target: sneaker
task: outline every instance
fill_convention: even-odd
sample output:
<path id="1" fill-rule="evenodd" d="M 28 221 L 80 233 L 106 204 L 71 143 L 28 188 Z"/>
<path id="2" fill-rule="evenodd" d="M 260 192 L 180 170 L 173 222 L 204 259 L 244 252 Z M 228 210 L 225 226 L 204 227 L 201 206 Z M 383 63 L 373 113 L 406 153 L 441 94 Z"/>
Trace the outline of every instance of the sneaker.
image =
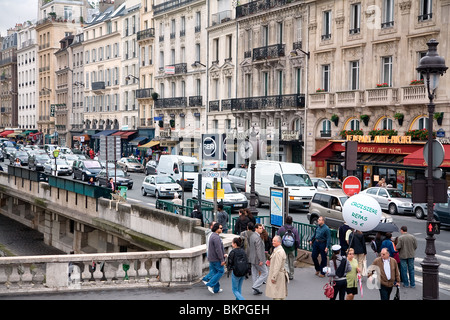
<path id="1" fill-rule="evenodd" d="M 253 294 L 256 295 L 260 295 L 264 293 L 258 289 L 254 288 L 252 288 L 253 290 Z"/>
<path id="2" fill-rule="evenodd" d="M 202 282 L 206 285 L 208 282 L 209 281 L 202 280 Z"/>
<path id="3" fill-rule="evenodd" d="M 320 278 L 324 278 L 326 276 L 324 274 L 320 274 L 318 275 Z"/>
<path id="4" fill-rule="evenodd" d="M 214 288 L 207 286 L 209 287 L 207 287 L 209 291 L 213 294 L 215 294 L 214 290 L 212 289 Z"/>

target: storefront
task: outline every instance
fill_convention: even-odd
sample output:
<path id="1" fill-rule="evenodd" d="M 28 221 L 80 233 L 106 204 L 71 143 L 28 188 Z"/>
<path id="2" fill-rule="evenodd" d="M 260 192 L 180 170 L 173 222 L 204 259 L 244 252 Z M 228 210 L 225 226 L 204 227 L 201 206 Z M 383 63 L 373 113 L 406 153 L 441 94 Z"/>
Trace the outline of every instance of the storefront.
<path id="1" fill-rule="evenodd" d="M 133 154 L 133 147 L 128 143 L 132 140 L 133 140 L 137 133 L 137 131 L 119 131 L 114 133 L 110 136 L 120 136 L 121 138 L 121 144 L 122 156 L 127 157 Z"/>
<path id="2" fill-rule="evenodd" d="M 409 156 L 423 149 L 424 142 L 417 142 L 399 137 L 384 139 L 371 139 L 370 137 L 363 139 L 364 136 L 360 136 L 358 146 L 357 169 L 355 174 L 362 182 L 363 189 L 376 185 L 379 180 L 383 177 L 386 179 L 386 183 L 392 185 L 392 187 L 411 192 L 412 190 L 412 180 L 424 177 L 425 167 L 413 165 L 405 159 Z M 347 176 L 347 172 L 342 167 L 343 158 L 342 153 L 346 151 L 343 145 L 344 140 L 332 140 L 311 156 L 311 160 L 315 162 L 316 176 L 322 177 L 329 176 L 339 178 L 341 180 Z"/>

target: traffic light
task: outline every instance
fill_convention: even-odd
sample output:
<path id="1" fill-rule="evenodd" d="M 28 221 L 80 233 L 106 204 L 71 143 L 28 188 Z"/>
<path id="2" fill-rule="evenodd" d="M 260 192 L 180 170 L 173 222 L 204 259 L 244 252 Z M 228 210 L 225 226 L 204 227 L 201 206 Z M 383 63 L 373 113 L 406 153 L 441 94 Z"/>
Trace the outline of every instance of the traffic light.
<path id="1" fill-rule="evenodd" d="M 358 142 L 356 141 L 346 141 L 345 144 L 345 152 L 341 154 L 344 156 L 344 161 L 342 164 L 345 170 L 349 171 L 353 171 L 357 169 L 357 150 Z"/>
<path id="2" fill-rule="evenodd" d="M 427 224 L 427 229 L 426 231 L 428 235 L 440 234 L 440 222 L 438 221 L 428 221 Z"/>

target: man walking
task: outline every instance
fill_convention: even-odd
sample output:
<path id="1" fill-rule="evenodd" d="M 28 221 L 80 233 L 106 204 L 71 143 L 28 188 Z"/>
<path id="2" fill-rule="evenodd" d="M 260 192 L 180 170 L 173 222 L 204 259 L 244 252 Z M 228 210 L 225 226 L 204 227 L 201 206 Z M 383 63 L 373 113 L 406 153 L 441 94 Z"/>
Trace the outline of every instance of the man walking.
<path id="1" fill-rule="evenodd" d="M 266 296 L 275 300 L 284 300 L 288 293 L 287 282 L 288 284 L 288 276 L 287 272 L 285 268 L 286 258 L 286 254 L 281 245 L 281 237 L 277 235 L 273 238 L 272 242 L 274 249 L 270 259 L 270 265 L 267 285 L 266 286 Z"/>
<path id="2" fill-rule="evenodd" d="M 293 227 L 292 222 L 293 224 L 293 219 L 291 216 L 287 216 L 285 220 L 285 224 L 279 229 L 277 234 L 281 237 L 282 241 L 282 246 L 287 256 L 286 261 L 287 265 L 286 269 L 288 270 L 289 276 L 289 280 L 293 280 L 294 274 L 294 264 L 295 258 L 299 244 L 299 237 L 297 229 Z"/>
<path id="3" fill-rule="evenodd" d="M 330 245 L 331 239 L 331 235 L 330 230 L 326 224 L 324 217 L 320 216 L 317 221 L 318 225 L 314 233 L 309 242 L 312 247 L 312 254 L 311 256 L 314 263 L 315 268 L 316 272 L 315 274 L 320 277 L 325 277 L 325 274 L 323 270 L 327 265 L 327 258 L 328 248 Z M 318 257 L 320 253 L 321 261 L 319 265 Z"/>
<path id="4" fill-rule="evenodd" d="M 265 264 L 265 247 L 260 235 L 263 230 L 263 227 L 260 223 L 256 224 L 256 233 L 253 223 L 249 221 L 248 226 L 247 237 L 248 235 L 248 259 L 251 265 L 252 284 L 253 293 L 256 295 L 262 294 L 263 292 L 259 290 L 262 284 L 267 280 L 268 272 L 267 268 Z"/>
<path id="5" fill-rule="evenodd" d="M 209 239 L 208 252 L 208 260 L 210 263 L 210 267 L 212 270 L 212 274 L 210 280 L 206 284 L 206 285 L 211 293 L 217 293 L 223 291 L 220 288 L 220 284 L 219 282 L 224 273 L 225 258 L 228 256 L 224 252 L 224 248 L 220 235 L 222 232 L 222 227 L 219 223 L 215 223 L 211 230 L 212 233 Z"/>
<path id="6" fill-rule="evenodd" d="M 399 252 L 400 264 L 401 271 L 400 273 L 402 281 L 404 287 L 408 287 L 415 288 L 414 260 L 415 256 L 415 252 L 417 248 L 417 241 L 415 237 L 407 232 L 407 226 L 401 226 L 400 231 L 401 235 L 399 236 L 396 248 Z M 409 274 L 409 280 L 407 279 Z"/>
<path id="7" fill-rule="evenodd" d="M 398 286 L 400 282 L 400 275 L 398 267 L 398 264 L 394 258 L 391 258 L 389 252 L 387 248 L 383 248 L 381 251 L 381 256 L 375 259 L 372 264 L 369 268 L 369 280 L 372 277 L 374 272 L 377 272 L 377 280 L 380 281 L 380 296 L 381 300 L 390 300 L 390 295 L 394 286 Z"/>
<path id="8" fill-rule="evenodd" d="M 223 204 L 218 204 L 217 208 L 218 208 L 216 216 L 216 219 L 218 223 L 222 224 L 223 228 L 223 233 L 228 233 L 228 214 L 223 208 Z"/>

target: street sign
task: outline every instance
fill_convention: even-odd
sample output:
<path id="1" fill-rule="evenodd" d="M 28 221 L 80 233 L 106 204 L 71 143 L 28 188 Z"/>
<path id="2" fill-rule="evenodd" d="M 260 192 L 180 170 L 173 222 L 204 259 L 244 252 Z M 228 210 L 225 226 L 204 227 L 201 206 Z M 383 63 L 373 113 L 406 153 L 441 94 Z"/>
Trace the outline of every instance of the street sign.
<path id="1" fill-rule="evenodd" d="M 433 140 L 433 163 L 431 164 L 433 168 L 436 168 L 440 166 L 444 160 L 445 154 L 444 148 L 440 141 L 436 140 Z M 423 153 L 424 159 L 428 166 L 429 165 L 430 165 L 428 160 L 428 141 L 423 148 Z"/>
<path id="2" fill-rule="evenodd" d="M 353 176 L 349 176 L 343 180 L 342 188 L 345 194 L 349 195 L 347 196 L 352 196 L 359 193 L 361 190 L 361 183 L 359 179 L 357 177 Z"/>
<path id="3" fill-rule="evenodd" d="M 205 192 L 205 199 L 214 199 L 214 189 L 206 189 Z M 217 189 L 217 199 L 224 199 L 224 189 Z"/>
<path id="4" fill-rule="evenodd" d="M 121 137 L 119 136 L 106 136 L 102 135 L 101 137 L 100 135 L 100 147 L 99 160 L 106 160 L 110 161 L 119 160 L 121 157 Z"/>
<path id="5" fill-rule="evenodd" d="M 428 235 L 440 234 L 440 221 L 428 221 L 427 224 L 427 229 L 426 231 Z"/>
<path id="6" fill-rule="evenodd" d="M 288 207 L 288 188 L 282 188 L 270 187 L 270 223 L 272 226 L 279 227 L 283 226 L 284 222 L 285 216 L 287 216 L 286 211 Z"/>
<path id="7" fill-rule="evenodd" d="M 219 160 L 221 156 L 221 152 L 219 148 L 220 141 L 219 140 L 219 135 L 217 134 L 202 134 L 202 158 L 208 160 Z"/>

